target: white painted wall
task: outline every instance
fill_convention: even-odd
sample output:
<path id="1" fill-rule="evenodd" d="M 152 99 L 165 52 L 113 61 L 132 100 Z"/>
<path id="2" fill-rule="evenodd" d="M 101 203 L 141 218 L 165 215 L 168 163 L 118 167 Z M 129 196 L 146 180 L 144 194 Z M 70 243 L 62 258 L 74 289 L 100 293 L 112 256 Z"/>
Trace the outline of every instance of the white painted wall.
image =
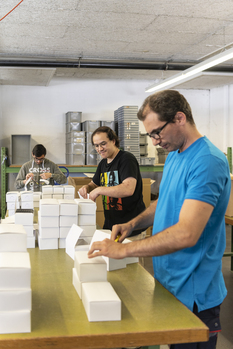
<path id="1" fill-rule="evenodd" d="M 2 146 L 8 147 L 10 152 L 10 138 L 11 134 L 31 134 L 32 138 L 32 147 L 37 143 L 43 143 L 48 151 L 47 156 L 53 161 L 60 164 L 65 163 L 65 113 L 68 111 L 82 111 L 83 121 L 88 120 L 113 120 L 114 116 L 114 110 L 123 105 L 136 105 L 140 107 L 143 101 L 148 95 L 144 92 L 149 83 L 148 81 L 139 81 L 131 80 L 127 81 L 115 80 L 68 80 L 56 78 L 52 80 L 48 87 L 14 86 L 1 86 L 0 95 L 1 100 L 0 117 L 2 112 Z M 210 95 L 215 103 L 213 108 L 223 110 L 222 100 L 218 101 L 217 96 L 219 92 L 211 93 L 207 90 L 181 90 L 191 105 L 196 123 L 199 130 L 213 141 L 215 142 L 224 121 L 217 118 L 210 108 Z M 149 156 L 155 156 L 155 150 L 149 139 Z M 226 151 L 224 142 L 217 142 L 220 149 Z M 143 125 L 140 121 L 140 128 L 141 132 L 145 132 Z M 214 114 L 214 122 L 210 122 L 210 115 Z M 221 129 L 221 137 L 223 137 L 224 130 Z"/>

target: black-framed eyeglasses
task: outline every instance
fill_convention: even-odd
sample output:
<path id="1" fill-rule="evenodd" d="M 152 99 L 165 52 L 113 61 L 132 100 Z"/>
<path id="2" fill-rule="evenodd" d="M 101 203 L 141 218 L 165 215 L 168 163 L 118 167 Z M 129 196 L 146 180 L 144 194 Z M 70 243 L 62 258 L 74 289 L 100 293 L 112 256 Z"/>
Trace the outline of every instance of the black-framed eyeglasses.
<path id="1" fill-rule="evenodd" d="M 172 121 L 167 121 L 158 131 L 154 131 L 151 133 L 149 134 L 148 132 L 147 135 L 151 138 L 152 138 L 156 140 L 159 140 L 160 139 L 160 135 L 161 131 L 165 128 L 165 126 L 171 122 Z"/>
<path id="2" fill-rule="evenodd" d="M 34 157 L 35 160 L 38 161 L 42 162 L 44 159 L 44 158 L 45 157 L 41 158 Z"/>
<path id="3" fill-rule="evenodd" d="M 104 141 L 99 144 L 95 144 L 93 145 L 94 149 L 103 148 L 105 148 L 108 142 Z"/>

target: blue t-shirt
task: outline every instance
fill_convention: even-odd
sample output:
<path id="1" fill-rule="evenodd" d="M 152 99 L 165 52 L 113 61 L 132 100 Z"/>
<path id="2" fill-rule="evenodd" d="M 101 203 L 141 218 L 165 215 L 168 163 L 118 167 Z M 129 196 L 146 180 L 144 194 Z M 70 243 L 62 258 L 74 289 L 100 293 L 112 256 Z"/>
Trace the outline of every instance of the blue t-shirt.
<path id="1" fill-rule="evenodd" d="M 225 213 L 229 199 L 231 187 L 230 173 L 228 163 L 225 155 L 209 141 L 205 136 L 196 141 L 184 151 L 180 153 L 177 151 L 169 153 L 164 168 L 160 189 L 159 197 L 154 219 L 153 231 L 153 235 L 175 224 L 179 221 L 179 215 L 183 204 L 186 199 L 190 199 L 197 200 L 211 204 L 214 208 L 211 216 L 203 232 L 195 246 L 178 251 L 174 253 L 153 258 L 154 275 L 157 280 L 192 311 L 195 301 L 199 311 L 201 311 L 221 304 L 227 293 L 221 269 L 222 264 L 221 259 L 225 249 Z"/>

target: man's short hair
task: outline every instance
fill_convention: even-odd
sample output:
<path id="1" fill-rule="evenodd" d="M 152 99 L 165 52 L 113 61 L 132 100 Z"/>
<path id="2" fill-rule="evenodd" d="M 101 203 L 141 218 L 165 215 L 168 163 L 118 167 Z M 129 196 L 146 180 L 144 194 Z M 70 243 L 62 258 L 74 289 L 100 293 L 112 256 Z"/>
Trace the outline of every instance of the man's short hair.
<path id="1" fill-rule="evenodd" d="M 102 126 L 98 128 L 92 133 L 91 139 L 92 145 L 94 145 L 93 140 L 93 138 L 96 134 L 101 133 L 106 133 L 109 140 L 113 141 L 114 139 L 115 141 L 115 145 L 118 149 L 119 148 L 120 142 L 118 137 L 114 131 L 109 127 L 105 126 Z"/>
<path id="2" fill-rule="evenodd" d="M 139 120 L 144 121 L 147 115 L 150 111 L 154 112 L 159 115 L 159 120 L 164 121 L 168 121 L 172 122 L 177 112 L 183 112 L 186 116 L 187 121 L 191 124 L 195 124 L 192 114 L 191 108 L 184 96 L 177 91 L 173 90 L 165 90 L 163 91 L 157 92 L 149 96 L 144 100 L 143 104 L 137 114 Z"/>
<path id="3" fill-rule="evenodd" d="M 45 157 L 46 153 L 46 149 L 42 144 L 38 144 L 33 148 L 32 153 L 35 157 L 40 157 L 44 155 Z"/>

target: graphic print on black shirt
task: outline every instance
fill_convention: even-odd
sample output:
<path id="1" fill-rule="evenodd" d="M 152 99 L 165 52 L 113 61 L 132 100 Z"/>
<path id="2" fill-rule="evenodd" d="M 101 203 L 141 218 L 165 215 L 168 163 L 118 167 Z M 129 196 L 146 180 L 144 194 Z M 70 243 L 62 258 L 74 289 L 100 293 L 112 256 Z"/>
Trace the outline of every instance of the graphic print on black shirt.
<path id="1" fill-rule="evenodd" d="M 118 172 L 116 169 L 115 171 L 111 171 L 102 173 L 100 175 L 100 180 L 101 186 L 109 187 L 118 185 L 120 184 L 119 181 Z M 120 198 L 116 198 L 107 196 L 103 196 L 103 205 L 105 210 L 109 210 L 122 211 L 122 199 Z"/>

